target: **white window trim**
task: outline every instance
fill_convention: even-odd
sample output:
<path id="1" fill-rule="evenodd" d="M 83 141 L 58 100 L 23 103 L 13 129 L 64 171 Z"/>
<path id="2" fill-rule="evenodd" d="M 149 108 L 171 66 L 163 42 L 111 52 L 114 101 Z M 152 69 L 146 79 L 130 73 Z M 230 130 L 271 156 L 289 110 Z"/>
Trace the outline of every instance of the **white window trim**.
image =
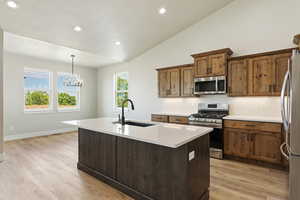
<path id="1" fill-rule="evenodd" d="M 41 113 L 50 113 L 54 112 L 53 105 L 53 72 L 49 70 L 45 69 L 36 68 L 24 67 L 23 74 L 23 94 L 24 98 L 23 99 L 23 109 L 24 113 L 28 114 Z M 26 104 L 25 106 L 26 100 L 25 91 L 29 91 L 25 89 L 24 80 L 24 75 L 26 71 L 44 72 L 50 73 L 49 74 L 49 108 L 41 109 L 26 109 Z"/>
<path id="2" fill-rule="evenodd" d="M 80 93 L 81 89 L 79 87 L 79 91 L 77 91 L 77 99 L 78 97 L 77 105 L 75 107 L 69 108 L 59 108 L 58 95 L 58 76 L 61 75 L 73 75 L 71 74 L 73 73 L 65 72 L 57 72 L 56 75 L 57 73 L 56 82 L 56 103 L 57 111 L 60 112 L 79 112 L 80 110 L 81 105 L 80 102 L 81 97 L 80 99 Z M 77 74 L 72 74 L 74 75 L 78 77 L 79 79 L 80 77 L 81 76 Z"/>
<path id="3" fill-rule="evenodd" d="M 129 92 L 130 88 L 129 77 L 129 72 L 127 71 L 123 71 L 121 72 L 117 72 L 114 74 L 113 85 L 113 99 L 114 97 L 113 104 L 113 108 L 115 112 L 119 113 L 122 109 L 122 108 L 117 106 L 116 104 L 116 100 L 117 86 L 116 82 L 117 80 L 118 75 L 123 73 L 127 73 L 128 77 L 128 91 L 127 89 L 128 95 L 128 99 L 130 94 Z M 124 107 L 124 111 L 127 112 L 129 111 L 129 108 L 128 107 Z"/>

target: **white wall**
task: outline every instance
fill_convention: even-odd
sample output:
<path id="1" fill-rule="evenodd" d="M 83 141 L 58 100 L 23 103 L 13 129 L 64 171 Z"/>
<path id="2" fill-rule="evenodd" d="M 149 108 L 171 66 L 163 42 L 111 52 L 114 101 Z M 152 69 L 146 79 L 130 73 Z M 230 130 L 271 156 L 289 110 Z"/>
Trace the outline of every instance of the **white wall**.
<path id="1" fill-rule="evenodd" d="M 78 73 L 84 81 L 84 85 L 81 90 L 80 97 L 81 106 L 80 111 L 72 112 L 59 112 L 55 111 L 56 105 L 54 101 L 54 112 L 48 113 L 31 113 L 33 114 L 24 113 L 24 92 L 23 83 L 24 67 L 47 69 L 53 71 L 54 84 L 54 92 L 56 89 L 55 79 L 56 73 L 54 72 L 71 72 L 71 64 L 67 64 L 38 59 L 36 58 L 9 53 L 5 51 L 4 54 L 4 83 L 5 88 L 4 109 L 5 107 L 4 121 L 5 139 L 12 139 L 22 137 L 31 136 L 37 134 L 44 134 L 58 132 L 72 128 L 72 127 L 62 124 L 61 121 L 96 117 L 97 113 L 96 111 L 97 107 L 97 80 L 96 69 L 84 67 L 79 67 L 75 65 L 75 73 Z"/>
<path id="2" fill-rule="evenodd" d="M 270 116 L 280 116 L 279 97 L 270 98 L 266 97 L 262 98 L 229 98 L 226 96 L 210 96 L 198 98 L 182 99 L 159 99 L 157 88 L 157 73 L 154 68 L 159 67 L 189 63 L 193 62 L 191 54 L 201 52 L 229 47 L 235 52 L 234 56 L 249 54 L 280 49 L 293 47 L 292 40 L 293 36 L 300 32 L 300 26 L 296 26 L 299 22 L 300 14 L 299 10 L 300 4 L 300 0 L 253 0 L 249 1 L 245 0 L 237 0 L 201 21 L 138 57 L 126 63 L 106 67 L 98 70 L 98 116 L 114 116 L 113 104 L 113 73 L 120 71 L 129 71 L 130 97 L 135 101 L 136 111 L 128 113 L 129 117 L 141 119 L 150 119 L 150 113 L 159 112 L 185 112 L 192 113 L 197 111 L 197 103 L 202 102 L 226 102 L 230 104 L 231 108 L 231 114 L 240 114 Z"/>

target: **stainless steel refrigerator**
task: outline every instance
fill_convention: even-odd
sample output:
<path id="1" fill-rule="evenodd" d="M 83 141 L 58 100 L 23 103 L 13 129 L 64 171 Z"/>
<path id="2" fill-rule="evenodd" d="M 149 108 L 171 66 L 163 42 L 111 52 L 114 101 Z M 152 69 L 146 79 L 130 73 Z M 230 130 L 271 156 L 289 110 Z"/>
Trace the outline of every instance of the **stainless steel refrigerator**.
<path id="1" fill-rule="evenodd" d="M 289 162 L 290 169 L 289 176 L 289 200 L 300 200 L 300 51 L 295 50 L 291 59 L 289 63 L 288 72 L 286 73 L 281 94 L 281 111 L 283 122 L 284 129 L 285 133 L 285 142 L 281 146 L 281 152 Z"/>

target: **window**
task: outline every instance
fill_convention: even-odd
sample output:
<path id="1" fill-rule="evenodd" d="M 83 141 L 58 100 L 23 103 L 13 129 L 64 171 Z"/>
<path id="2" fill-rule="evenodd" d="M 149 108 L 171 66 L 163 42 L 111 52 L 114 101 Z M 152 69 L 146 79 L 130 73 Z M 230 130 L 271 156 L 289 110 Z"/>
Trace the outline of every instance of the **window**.
<path id="1" fill-rule="evenodd" d="M 52 110 L 52 73 L 48 71 L 44 70 L 25 68 L 24 71 L 24 111 L 47 111 Z"/>
<path id="2" fill-rule="evenodd" d="M 78 75 L 73 75 L 69 73 L 67 73 L 59 72 L 57 75 L 57 102 L 58 110 L 62 111 L 65 110 L 79 110 L 80 108 L 80 87 L 66 86 L 64 85 L 64 81 L 68 79 L 73 76 L 77 76 Z"/>
<path id="3" fill-rule="evenodd" d="M 120 73 L 116 73 L 115 78 L 115 107 L 117 108 L 121 108 L 122 106 L 122 102 L 126 99 L 128 98 L 128 72 L 122 72 Z M 128 102 L 125 102 L 127 103 L 123 106 L 127 108 L 128 106 Z"/>

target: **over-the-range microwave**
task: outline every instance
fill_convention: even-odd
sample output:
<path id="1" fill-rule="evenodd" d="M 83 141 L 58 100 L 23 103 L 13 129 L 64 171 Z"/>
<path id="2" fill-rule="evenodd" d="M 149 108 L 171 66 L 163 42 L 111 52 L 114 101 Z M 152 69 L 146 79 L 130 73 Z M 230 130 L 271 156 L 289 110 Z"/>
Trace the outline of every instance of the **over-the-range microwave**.
<path id="1" fill-rule="evenodd" d="M 225 94 L 226 92 L 226 77 L 224 76 L 216 76 L 214 77 L 196 78 L 194 80 L 194 94 L 199 94 L 197 95 L 206 94 Z"/>

